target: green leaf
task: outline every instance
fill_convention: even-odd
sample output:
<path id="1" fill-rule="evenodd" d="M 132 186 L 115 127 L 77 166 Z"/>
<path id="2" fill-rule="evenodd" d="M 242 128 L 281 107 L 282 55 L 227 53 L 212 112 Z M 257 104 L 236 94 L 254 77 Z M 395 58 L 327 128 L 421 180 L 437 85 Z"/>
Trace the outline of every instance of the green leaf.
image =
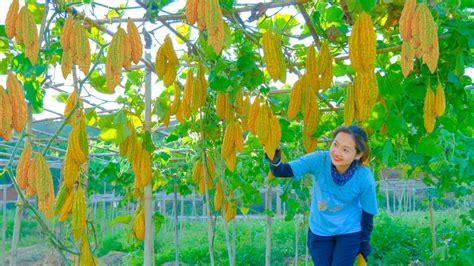
<path id="1" fill-rule="evenodd" d="M 169 150 L 165 149 L 165 150 L 159 152 L 156 156 L 157 159 L 160 160 L 161 163 L 164 164 L 171 158 L 171 154 Z"/>
<path id="2" fill-rule="evenodd" d="M 55 96 L 54 95 L 54 99 L 61 103 L 66 103 L 67 101 L 67 99 L 69 95 L 70 94 L 65 92 L 61 92 Z"/>
<path id="3" fill-rule="evenodd" d="M 363 9 L 367 12 L 368 12 L 372 11 L 375 6 L 377 2 L 376 0 L 362 0 L 360 1 Z"/>
<path id="4" fill-rule="evenodd" d="M 106 85 L 106 79 L 104 75 L 100 74 L 98 70 L 96 68 L 91 74 L 89 79 L 91 86 L 99 92 L 106 94 L 111 94 Z"/>
<path id="5" fill-rule="evenodd" d="M 46 64 L 42 64 L 40 65 L 36 65 L 31 68 L 30 68 L 26 71 L 25 75 L 29 77 L 30 76 L 40 76 L 44 73 L 45 73 L 48 67 L 48 65 Z"/>
<path id="6" fill-rule="evenodd" d="M 26 93 L 26 98 L 31 105 L 34 113 L 39 113 L 43 112 L 43 106 L 44 90 L 40 88 L 39 83 L 35 80 L 29 80 L 25 82 L 23 87 Z"/>
<path id="7" fill-rule="evenodd" d="M 269 209 L 267 209 L 262 213 L 271 217 L 274 217 L 276 215 Z"/>
<path id="8" fill-rule="evenodd" d="M 8 58 L 5 58 L 0 61 L 0 74 L 5 75 L 7 74 L 8 70 Z"/>
<path id="9" fill-rule="evenodd" d="M 393 146 L 391 141 L 389 141 L 385 143 L 383 150 L 383 162 L 387 165 L 389 165 L 389 160 L 393 152 Z"/>
<path id="10" fill-rule="evenodd" d="M 176 31 L 186 38 L 189 39 L 191 33 L 189 24 L 181 23 L 176 26 Z M 175 40 L 180 44 L 184 44 L 184 42 L 181 38 L 176 35 Z"/>
<path id="11" fill-rule="evenodd" d="M 226 9 L 233 9 L 234 7 L 234 5 L 236 1 L 232 0 L 219 0 L 221 8 Z"/>
<path id="12" fill-rule="evenodd" d="M 43 18 L 45 6 L 45 4 L 41 4 L 39 3 L 35 0 L 27 0 L 28 8 L 31 13 L 32 13 L 36 24 L 41 24 Z"/>
<path id="13" fill-rule="evenodd" d="M 404 131 L 404 127 L 406 127 L 406 123 L 403 118 L 399 116 L 392 113 L 389 114 L 386 124 L 387 123 L 388 132 L 390 136 L 394 136 Z"/>
<path id="14" fill-rule="evenodd" d="M 160 96 L 156 98 L 154 108 L 153 113 L 156 113 L 160 121 L 169 111 L 170 101 L 168 96 L 167 96 L 165 92 L 163 92 Z"/>
<path id="15" fill-rule="evenodd" d="M 172 132 L 164 139 L 165 143 L 169 143 L 175 141 L 179 139 L 179 135 L 178 135 L 173 132 Z"/>
<path id="16" fill-rule="evenodd" d="M 24 76 L 29 78 L 31 76 L 27 75 L 28 70 L 32 67 L 32 65 L 29 59 L 26 58 L 24 53 L 21 53 L 13 58 L 12 67 L 12 71 L 16 73 L 22 74 Z"/>
<path id="17" fill-rule="evenodd" d="M 246 72 L 251 70 L 256 66 L 254 61 L 255 61 L 254 57 L 250 54 L 248 54 L 241 56 L 237 61 L 237 65 L 238 69 L 242 72 Z"/>
<path id="18" fill-rule="evenodd" d="M 127 137 L 131 135 L 131 130 L 127 126 L 127 118 L 125 113 L 121 110 L 114 114 L 104 115 L 99 117 L 98 125 L 101 130 L 99 137 L 101 140 L 114 142 L 115 144 L 119 144 L 123 142 Z"/>
<path id="19" fill-rule="evenodd" d="M 153 183 L 152 192 L 156 192 L 159 189 L 167 184 L 168 182 L 164 177 L 162 173 L 159 171 L 153 171 L 153 173 L 152 177 Z"/>
<path id="20" fill-rule="evenodd" d="M 296 133 L 294 129 L 290 128 L 291 123 L 288 121 L 283 119 L 279 119 L 279 121 L 281 128 L 282 135 L 281 138 L 281 142 L 293 142 L 296 138 Z"/>
<path id="21" fill-rule="evenodd" d="M 335 66 L 334 64 L 333 71 L 333 72 L 336 77 L 340 77 L 345 76 L 348 72 L 349 71 L 347 66 L 342 62 L 337 62 Z"/>
<path id="22" fill-rule="evenodd" d="M 142 145 L 144 146 L 144 147 L 149 153 L 153 153 L 155 149 L 151 135 L 152 134 L 148 131 L 146 131 L 144 137 L 144 141 Z"/>
<path id="23" fill-rule="evenodd" d="M 277 31 L 281 31 L 284 30 L 289 32 L 291 29 L 299 24 L 297 20 L 293 18 L 291 14 L 283 14 L 279 13 L 273 17 L 274 23 Z"/>
<path id="24" fill-rule="evenodd" d="M 464 68 L 465 64 L 464 59 L 464 54 L 460 52 L 456 58 L 456 72 L 459 77 L 462 77 L 464 74 Z"/>
<path id="25" fill-rule="evenodd" d="M 127 81 L 132 83 L 134 85 L 139 86 L 141 85 L 143 81 L 144 75 L 143 71 L 137 70 L 133 71 L 127 72 Z"/>
<path id="26" fill-rule="evenodd" d="M 119 215 L 111 221 L 111 226 L 118 224 L 130 224 L 130 223 L 132 220 L 132 216 L 128 215 Z"/>
<path id="27" fill-rule="evenodd" d="M 270 87 L 262 86 L 260 86 L 260 93 L 265 94 L 269 92 L 270 91 Z"/>
<path id="28" fill-rule="evenodd" d="M 86 124 L 88 126 L 94 126 L 97 124 L 98 120 L 98 116 L 96 112 L 96 108 L 95 107 L 91 107 L 89 108 L 85 108 L 85 112 Z"/>
<path id="29" fill-rule="evenodd" d="M 8 35 L 7 37 L 6 32 L 5 25 L 0 25 L 0 37 L 4 37 L 8 39 Z"/>
<path id="30" fill-rule="evenodd" d="M 436 156 L 441 154 L 443 150 L 443 148 L 439 145 L 432 140 L 434 139 L 428 138 L 427 139 L 421 140 L 415 147 L 415 152 L 423 154 L 427 156 Z"/>
<path id="31" fill-rule="evenodd" d="M 154 217 L 155 229 L 155 233 L 158 234 L 160 230 L 162 225 L 165 221 L 165 217 L 159 213 L 157 212 L 155 212 Z"/>
<path id="32" fill-rule="evenodd" d="M 209 81 L 210 88 L 216 91 L 226 91 L 228 87 L 232 85 L 232 81 L 225 77 L 217 77 L 217 76 L 210 80 Z"/>
<path id="33" fill-rule="evenodd" d="M 273 21 L 265 16 L 261 16 L 258 20 L 257 24 L 259 29 L 269 30 L 273 30 Z"/>
<path id="34" fill-rule="evenodd" d="M 338 5 L 334 5 L 327 9 L 325 9 L 324 14 L 327 21 L 337 21 L 341 20 L 343 16 L 343 12 L 339 6 Z"/>
<path id="35" fill-rule="evenodd" d="M 444 129 L 452 133 L 454 133 L 456 132 L 458 128 L 458 124 L 455 118 L 453 117 L 441 116 L 443 117 L 438 117 L 438 121 L 443 125 Z"/>

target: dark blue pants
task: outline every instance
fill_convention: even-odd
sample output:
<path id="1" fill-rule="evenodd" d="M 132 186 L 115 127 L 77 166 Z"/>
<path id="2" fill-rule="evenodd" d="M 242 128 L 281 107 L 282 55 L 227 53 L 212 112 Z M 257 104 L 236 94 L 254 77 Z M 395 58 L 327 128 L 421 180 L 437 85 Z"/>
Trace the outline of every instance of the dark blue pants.
<path id="1" fill-rule="evenodd" d="M 320 236 L 312 233 L 310 229 L 308 231 L 308 248 L 315 266 L 353 266 L 360 247 L 361 239 L 361 232 L 331 236 Z"/>

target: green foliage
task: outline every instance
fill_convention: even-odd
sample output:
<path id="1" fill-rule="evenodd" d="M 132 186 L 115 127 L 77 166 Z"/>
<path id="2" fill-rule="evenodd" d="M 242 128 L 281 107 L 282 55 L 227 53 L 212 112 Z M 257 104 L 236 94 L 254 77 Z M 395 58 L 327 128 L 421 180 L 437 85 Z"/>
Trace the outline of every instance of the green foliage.
<path id="1" fill-rule="evenodd" d="M 436 20 L 440 37 L 440 57 L 437 72 L 433 74 L 417 58 L 413 72 L 405 79 L 400 71 L 399 52 L 394 47 L 401 43 L 397 26 L 386 24 L 390 16 L 399 14 L 404 1 L 348 0 L 346 9 L 338 4 L 326 1 L 313 1 L 305 5 L 318 37 L 329 41 L 331 53 L 340 56 L 347 54 L 347 43 L 352 24 L 362 11 L 368 12 L 373 19 L 377 34 L 377 48 L 389 48 L 390 52 L 378 55 L 376 65 L 377 79 L 380 95 L 388 105 L 376 104 L 371 119 L 363 125 L 369 133 L 372 156 L 371 166 L 376 176 L 381 168 L 390 167 L 403 168 L 407 176 L 423 178 L 426 183 L 435 187 L 434 196 L 439 198 L 449 192 L 459 197 L 472 196 L 474 145 L 472 140 L 474 119 L 472 91 L 465 88 L 472 85 L 472 80 L 465 75 L 466 68 L 473 68 L 474 30 L 468 3 L 454 1 L 436 2 Z M 281 146 L 288 161 L 303 155 L 301 113 L 295 121 L 287 121 L 286 116 L 289 94 L 271 95 L 269 90 L 290 88 L 296 77 L 304 73 L 307 39 L 298 39 L 312 36 L 308 26 L 300 22 L 300 15 L 268 11 L 255 22 L 241 24 L 226 18 L 224 52 L 218 56 L 207 42 L 207 32 L 200 33 L 196 39 L 186 26 L 177 30 L 192 39 L 192 48 L 198 52 L 183 55 L 179 60 L 190 62 L 200 61 L 207 69 L 210 90 L 203 114 L 193 114 L 190 120 L 169 130 L 166 138 L 149 133 L 139 134 L 142 145 L 153 154 L 153 191 L 174 192 L 173 178 L 177 178 L 177 190 L 184 195 L 192 193 L 196 185 L 190 181 L 192 166 L 204 147 L 215 158 L 220 178 L 225 180 L 227 192 L 232 192 L 238 207 L 248 207 L 262 202 L 258 187 L 267 186 L 268 163 L 264 161 L 262 146 L 254 135 L 245 132 L 245 151 L 238 155 L 236 173 L 228 172 L 220 156 L 224 123 L 215 118 L 215 92 L 226 92 L 233 96 L 242 88 L 253 95 L 261 93 L 279 119 L 282 130 Z M 44 84 L 54 78 L 50 66 L 59 66 L 62 54 L 58 39 L 64 23 L 64 14 L 55 13 L 55 19 L 46 31 L 38 63 L 33 66 L 25 56 L 23 47 L 6 38 L 5 27 L 0 24 L 0 52 L 6 56 L 0 62 L 0 73 L 5 74 L 9 69 L 19 76 L 24 86 L 26 98 L 35 113 L 43 112 Z M 98 115 L 95 108 L 86 108 L 87 125 L 100 127 L 100 148 L 115 149 L 131 132 L 126 126 L 128 115 L 140 121 L 144 108 L 143 89 L 144 71 L 136 70 L 126 73 L 125 92 L 115 101 L 124 108 L 112 114 Z M 430 260 L 428 232 L 424 226 L 420 232 L 392 217 L 380 215 L 377 232 L 388 229 L 380 235 L 374 234 L 375 245 L 374 256 L 386 263 L 408 263 L 402 258 Z M 112 158 L 107 165 L 90 162 L 89 192 L 103 191 L 104 183 L 129 200 L 132 193 L 133 176 L 130 163 L 123 159 Z M 272 83 L 262 66 L 261 33 L 270 29 L 281 34 L 286 57 L 292 73 L 286 84 Z M 436 260 L 472 265 L 472 236 L 449 231 L 451 224 L 446 221 L 446 227 L 440 227 L 444 235 L 438 252 L 432 257 Z M 276 178 L 271 184 L 284 186 L 282 198 L 288 205 L 286 221 L 308 211 L 311 179 L 307 178 L 298 183 Z M 433 133 L 428 135 L 423 125 L 423 101 L 427 89 L 433 89 L 438 78 L 444 86 L 447 106 L 446 115 L 437 119 L 437 126 Z M 238 228 L 249 233 L 237 236 L 239 258 L 243 264 L 262 264 L 263 246 L 255 247 L 255 242 L 245 240 L 264 239 L 263 224 L 249 222 Z M 189 229 L 189 236 L 184 236 L 183 253 L 187 263 L 208 264 L 206 246 L 194 243 L 208 243 L 202 233 L 207 229 L 198 226 L 198 233 Z M 133 240 L 128 232 L 119 237 L 111 236 L 104 249 L 114 249 L 130 252 L 126 259 L 129 264 L 140 263 L 143 256 L 138 242 Z M 292 238 L 292 224 L 283 222 L 275 227 L 274 243 L 277 257 L 292 256 L 287 244 Z M 331 137 L 331 132 L 343 123 L 342 111 L 322 113 L 320 126 L 314 134 L 321 140 Z M 337 83 L 327 91 L 320 93 L 318 101 L 322 110 L 344 105 L 346 92 Z M 154 102 L 153 114 L 161 120 L 169 110 L 172 88 L 167 88 Z M 171 0 L 146 1 L 145 20 L 154 22 Z M 95 68 L 87 80 L 95 90 L 108 95 L 103 69 Z M 156 264 L 172 260 L 174 251 L 160 237 L 171 238 L 163 231 L 155 245 L 162 249 Z M 355 72 L 348 61 L 340 60 L 334 64 L 334 75 L 341 79 L 348 77 L 353 80 Z M 34 0 L 28 0 L 27 4 L 39 25 L 45 6 Z M 107 42 L 98 27 L 90 26 L 88 36 L 104 46 Z M 126 4 L 108 10 L 107 17 L 125 16 Z M 216 253 L 227 264 L 224 241 L 216 241 Z M 220 0 L 221 7 L 232 10 L 236 1 Z M 184 154 L 171 153 L 168 148 L 189 148 L 191 152 Z M 106 58 L 93 51 L 93 61 L 105 64 Z M 473 230 L 467 225 L 472 219 L 472 212 L 463 218 L 466 224 L 460 230 Z M 92 0 L 73 1 L 74 5 L 88 7 Z M 157 216 L 156 232 L 165 224 L 162 216 Z M 270 211 L 252 209 L 251 213 L 262 213 L 273 216 Z M 322 141 L 318 145 L 319 150 L 328 149 L 328 144 Z M 289 190 L 297 191 L 298 198 L 289 197 Z M 222 228 L 217 228 L 218 239 L 222 239 Z M 160 124 L 153 118 L 151 126 L 155 128 Z M 203 131 L 206 137 L 204 141 L 198 141 Z M 388 132 L 384 135 L 381 130 L 386 126 Z M 178 81 L 184 81 L 183 73 Z M 184 160 L 177 163 L 174 158 Z"/>
<path id="2" fill-rule="evenodd" d="M 23 85 L 23 88 L 26 94 L 25 97 L 29 104 L 31 104 L 33 112 L 36 113 L 41 113 L 43 110 L 43 106 L 44 90 L 40 88 L 40 84 L 36 80 L 32 80 L 30 81 L 25 81 Z"/>
<path id="3" fill-rule="evenodd" d="M 111 141 L 117 144 L 119 144 L 124 141 L 127 137 L 131 135 L 131 130 L 127 126 L 127 118 L 125 112 L 121 110 L 113 114 L 99 116 L 98 124 L 101 130 L 100 138 L 105 141 Z"/>

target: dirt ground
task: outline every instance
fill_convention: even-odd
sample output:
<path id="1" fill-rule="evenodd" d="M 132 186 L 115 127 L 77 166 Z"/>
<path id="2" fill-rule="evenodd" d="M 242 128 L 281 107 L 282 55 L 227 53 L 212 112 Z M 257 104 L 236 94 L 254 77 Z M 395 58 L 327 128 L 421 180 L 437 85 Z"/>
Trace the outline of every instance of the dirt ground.
<path id="1" fill-rule="evenodd" d="M 61 257 L 59 253 L 46 244 L 37 244 L 32 246 L 18 249 L 17 264 L 19 266 L 32 266 L 55 265 L 63 265 Z M 100 258 L 99 259 L 99 265 L 108 265 L 115 266 L 122 265 L 122 257 L 126 254 L 122 252 L 110 252 L 110 253 Z M 6 260 L 5 266 L 10 264 L 10 258 L 8 257 Z"/>

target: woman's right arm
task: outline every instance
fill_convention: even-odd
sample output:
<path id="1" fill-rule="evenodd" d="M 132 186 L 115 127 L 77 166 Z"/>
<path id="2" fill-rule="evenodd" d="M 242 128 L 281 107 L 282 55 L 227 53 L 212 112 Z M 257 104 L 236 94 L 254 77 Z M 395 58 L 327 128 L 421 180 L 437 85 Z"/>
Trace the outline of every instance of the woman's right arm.
<path id="1" fill-rule="evenodd" d="M 290 165 L 287 163 L 280 163 L 277 165 L 270 163 L 270 169 L 272 173 L 275 177 L 293 177 L 294 175 Z"/>
<path id="2" fill-rule="evenodd" d="M 277 149 L 273 158 L 274 159 L 270 159 L 266 153 L 265 156 L 268 161 L 269 161 L 270 165 L 270 169 L 272 173 L 275 177 L 293 177 L 294 175 L 292 170 L 290 164 L 281 162 L 281 150 Z"/>
<path id="3" fill-rule="evenodd" d="M 266 159 L 270 162 L 270 168 L 274 176 L 279 177 L 291 177 L 297 181 L 301 179 L 304 175 L 311 173 L 312 175 L 317 170 L 316 167 L 322 165 L 323 161 L 327 159 L 326 157 L 328 157 L 327 153 L 319 152 L 315 152 L 307 154 L 292 161 L 288 163 L 281 163 L 281 150 L 277 149 L 272 160 L 265 154 Z"/>

